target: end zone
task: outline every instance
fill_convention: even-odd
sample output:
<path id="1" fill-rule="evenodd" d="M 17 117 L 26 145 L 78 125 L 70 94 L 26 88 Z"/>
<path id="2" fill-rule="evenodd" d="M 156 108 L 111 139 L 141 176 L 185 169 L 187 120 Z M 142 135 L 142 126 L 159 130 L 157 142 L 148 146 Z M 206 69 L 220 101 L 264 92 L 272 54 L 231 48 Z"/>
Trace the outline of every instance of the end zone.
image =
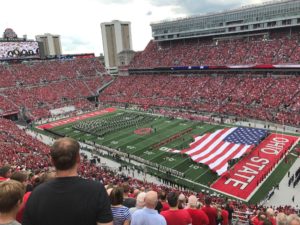
<path id="1" fill-rule="evenodd" d="M 270 134 L 267 138 L 258 145 L 249 155 L 245 157 L 241 160 L 232 168 L 224 175 L 219 178 L 211 187 L 213 189 L 220 192 L 243 200 L 248 201 L 250 197 L 254 194 L 257 189 L 265 180 L 272 172 L 276 167 L 279 162 L 283 159 L 288 151 L 299 139 L 299 137 L 284 135 Z"/>
<path id="2" fill-rule="evenodd" d="M 95 112 L 88 113 L 73 117 L 61 120 L 49 123 L 38 126 L 36 127 L 39 129 L 50 129 L 55 127 L 64 125 L 75 122 L 81 120 L 90 118 L 109 113 L 115 112 L 118 109 L 114 108 L 108 108 L 97 111 L 93 111 Z"/>

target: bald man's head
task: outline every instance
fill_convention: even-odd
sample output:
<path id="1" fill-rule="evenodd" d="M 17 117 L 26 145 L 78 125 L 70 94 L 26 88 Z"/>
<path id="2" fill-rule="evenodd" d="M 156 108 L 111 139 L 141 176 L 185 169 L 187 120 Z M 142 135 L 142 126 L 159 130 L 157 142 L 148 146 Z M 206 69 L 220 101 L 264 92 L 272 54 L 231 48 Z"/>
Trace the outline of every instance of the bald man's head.
<path id="1" fill-rule="evenodd" d="M 146 207 L 151 209 L 155 209 L 156 206 L 158 201 L 158 196 L 157 192 L 154 191 L 150 191 L 146 193 L 145 200 L 145 205 Z"/>
<path id="2" fill-rule="evenodd" d="M 51 150 L 50 154 L 54 165 L 57 170 L 67 170 L 73 168 L 77 162 L 79 158 L 79 151 L 80 147 L 79 143 L 75 140 L 71 138 L 61 138 L 56 141 L 55 142 L 51 148 Z"/>
<path id="3" fill-rule="evenodd" d="M 274 216 L 274 210 L 272 208 L 268 208 L 266 211 L 267 216 L 271 217 Z"/>

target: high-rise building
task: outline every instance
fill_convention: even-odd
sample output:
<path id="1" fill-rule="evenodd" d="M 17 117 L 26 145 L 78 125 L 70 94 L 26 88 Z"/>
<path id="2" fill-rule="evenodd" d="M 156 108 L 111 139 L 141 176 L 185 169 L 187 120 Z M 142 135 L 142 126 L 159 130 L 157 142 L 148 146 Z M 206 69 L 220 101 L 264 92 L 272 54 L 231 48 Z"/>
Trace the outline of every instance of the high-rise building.
<path id="1" fill-rule="evenodd" d="M 61 55 L 62 53 L 60 37 L 60 35 L 54 35 L 47 33 L 43 34 L 45 35 L 37 35 L 36 38 L 36 42 L 37 40 L 40 44 L 40 51 L 41 57 L 46 56 L 52 56 Z"/>
<path id="2" fill-rule="evenodd" d="M 118 65 L 118 53 L 122 52 L 124 50 L 132 50 L 131 26 L 131 23 L 122 21 L 114 20 L 115 21 L 101 23 L 102 38 L 105 61 L 105 65 L 107 69 L 112 69 L 117 67 Z"/>

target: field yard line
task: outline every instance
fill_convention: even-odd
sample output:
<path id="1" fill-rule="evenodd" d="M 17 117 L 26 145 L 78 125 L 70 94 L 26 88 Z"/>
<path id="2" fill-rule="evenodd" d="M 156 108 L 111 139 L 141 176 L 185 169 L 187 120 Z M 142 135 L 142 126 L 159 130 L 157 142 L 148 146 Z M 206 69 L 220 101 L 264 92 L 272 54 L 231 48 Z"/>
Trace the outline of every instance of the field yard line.
<path id="1" fill-rule="evenodd" d="M 200 178 L 205 174 L 211 170 L 208 169 L 205 171 L 197 177 L 193 180 L 196 180 Z M 191 167 L 191 169 L 192 169 L 192 168 Z"/>
<path id="2" fill-rule="evenodd" d="M 179 123 L 181 122 L 179 121 L 175 122 L 177 123 L 169 124 L 168 126 L 164 127 L 164 131 L 161 133 L 162 132 L 157 133 L 145 140 L 143 140 L 139 143 L 137 144 L 140 144 L 145 141 L 150 142 L 151 142 L 155 139 L 160 136 L 164 136 L 162 135 L 165 134 L 168 130 L 166 129 L 170 127 L 174 127 Z M 140 149 L 136 151 L 143 150 L 145 148 L 149 147 L 154 144 L 156 143 L 156 142 L 149 144 L 145 147 L 141 149 Z M 169 136 L 165 137 L 162 139 L 158 141 L 157 140 L 157 143 L 163 140 L 174 135 L 175 134 L 170 134 Z M 177 133 L 176 131 L 175 135 Z M 133 152 L 134 153 L 137 151 Z M 178 132 L 180 132 L 179 130 Z"/>
<path id="3" fill-rule="evenodd" d="M 138 137 L 133 133 L 131 133 L 128 137 L 128 135 L 125 137 L 120 139 L 119 142 L 118 147 L 120 147 L 124 145 L 128 145 L 130 142 L 137 141 L 139 138 L 140 140 L 140 142 L 145 141 L 143 136 Z M 152 126 L 151 125 L 151 124 L 155 126 L 161 123 L 162 122 L 160 118 L 159 121 L 151 122 L 146 125 Z M 117 137 L 121 136 L 127 133 L 132 129 L 133 129 L 133 127 L 130 128 L 125 131 L 127 132 L 123 131 L 125 132 L 122 131 L 122 135 L 115 136 L 114 139 Z M 163 128 L 166 128 L 170 126 L 171 125 L 167 125 Z M 132 140 L 124 141 L 127 139 L 131 139 Z M 104 141 L 103 143 L 105 146 L 106 141 Z M 137 128 L 135 128 L 135 129 L 139 129 Z M 109 140 L 111 140 L 110 138 Z"/>
<path id="4" fill-rule="evenodd" d="M 179 165 L 186 162 L 188 159 L 186 158 L 184 159 L 183 159 L 173 166 L 170 168 L 175 169 L 173 168 Z"/>
<path id="5" fill-rule="evenodd" d="M 122 136 L 127 133 L 132 129 L 134 128 L 132 127 L 128 127 L 130 128 L 127 128 L 122 131 L 117 132 L 118 133 L 120 132 L 120 135 L 116 135 L 118 136 L 111 134 L 107 136 L 111 136 L 106 140 L 106 138 L 104 142 L 109 141 L 115 140 L 117 138 L 121 136 Z M 151 124 L 153 125 L 152 123 L 156 124 L 155 125 L 160 123 L 160 121 L 159 121 L 152 122 L 154 121 L 147 123 L 142 126 L 149 126 L 147 125 L 151 126 Z M 131 136 L 134 136 L 134 134 L 130 134 L 132 135 L 125 137 L 128 138 Z M 121 138 L 120 140 L 124 139 L 125 138 Z M 136 129 L 138 129 L 137 127 Z"/>
<path id="6" fill-rule="evenodd" d="M 156 158 L 161 156 L 167 152 L 162 151 L 158 150 L 159 151 L 160 151 L 159 154 L 153 156 L 152 158 L 148 159 L 147 160 L 151 161 L 156 159 Z M 143 154 L 144 154 L 144 153 L 143 152 Z M 142 158 L 142 155 L 141 156 Z"/>

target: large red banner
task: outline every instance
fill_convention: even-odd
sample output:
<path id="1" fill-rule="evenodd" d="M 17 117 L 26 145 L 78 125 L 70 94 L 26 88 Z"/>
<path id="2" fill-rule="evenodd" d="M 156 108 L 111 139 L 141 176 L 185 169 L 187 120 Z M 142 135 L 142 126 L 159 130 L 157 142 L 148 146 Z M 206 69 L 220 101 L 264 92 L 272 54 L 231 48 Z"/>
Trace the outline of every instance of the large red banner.
<path id="1" fill-rule="evenodd" d="M 77 121 L 93 117 L 106 114 L 109 113 L 115 112 L 116 110 L 116 108 L 106 108 L 106 109 L 93 112 L 81 115 L 74 117 L 73 117 L 66 119 L 53 122 L 46 124 L 41 125 L 36 128 L 43 129 L 50 129 L 54 127 L 65 125 Z"/>
<path id="2" fill-rule="evenodd" d="M 298 139 L 299 137 L 292 136 L 279 134 L 270 134 L 267 138 L 260 143 L 250 154 L 246 156 L 242 159 L 232 168 L 225 174 L 218 179 L 211 187 L 216 190 L 244 200 L 249 200 L 249 199 L 261 183 L 275 167 L 278 162 L 284 157 L 286 153 L 291 147 Z"/>

